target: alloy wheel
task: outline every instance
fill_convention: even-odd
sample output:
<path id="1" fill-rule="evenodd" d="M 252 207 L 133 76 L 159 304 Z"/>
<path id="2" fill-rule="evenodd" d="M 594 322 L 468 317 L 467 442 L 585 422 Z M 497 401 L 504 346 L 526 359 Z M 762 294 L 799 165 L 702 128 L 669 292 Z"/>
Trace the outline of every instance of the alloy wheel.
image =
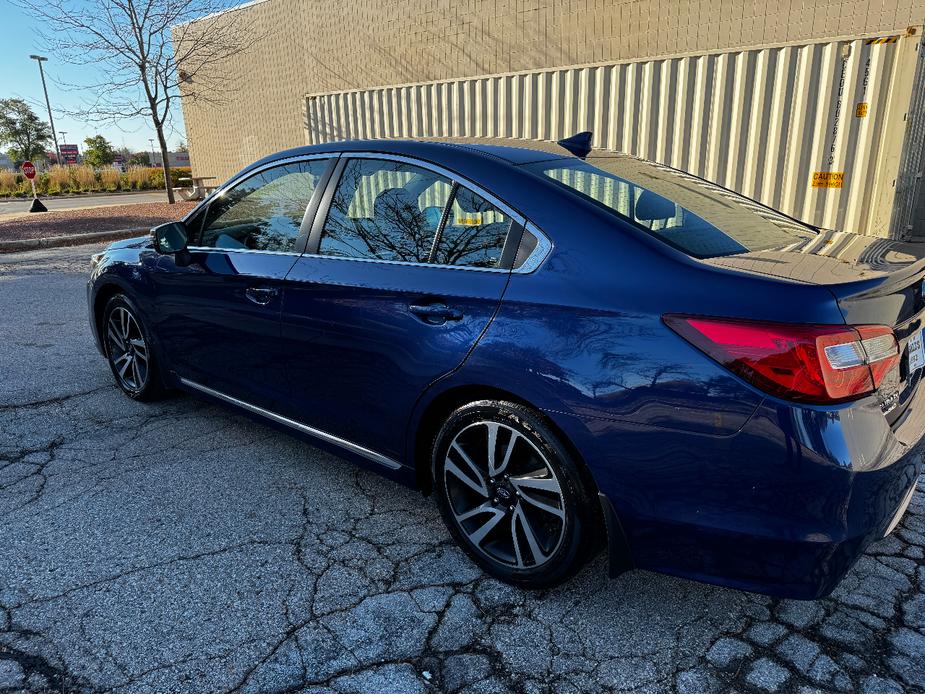
<path id="1" fill-rule="evenodd" d="M 107 326 L 107 341 L 109 356 L 115 372 L 122 386 L 127 390 L 134 392 L 142 390 L 147 382 L 149 367 L 149 355 L 148 348 L 138 322 L 128 309 L 118 305 L 110 314 Z"/>
<path id="2" fill-rule="evenodd" d="M 494 421 L 480 421 L 468 425 L 456 434 L 447 450 L 443 476 L 450 508 L 457 524 L 474 548 L 494 561 L 516 569 L 534 569 L 546 563 L 554 554 L 562 542 L 566 523 L 565 500 L 555 471 L 543 453 L 526 435 L 510 426 Z"/>

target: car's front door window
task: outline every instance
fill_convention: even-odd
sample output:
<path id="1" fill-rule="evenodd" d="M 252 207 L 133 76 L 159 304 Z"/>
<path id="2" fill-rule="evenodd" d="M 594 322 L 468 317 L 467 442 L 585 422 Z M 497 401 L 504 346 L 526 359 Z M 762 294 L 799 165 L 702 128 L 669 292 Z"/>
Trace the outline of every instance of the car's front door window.
<path id="1" fill-rule="evenodd" d="M 245 180 L 211 203 L 199 238 L 195 245 L 202 247 L 235 250 L 249 250 L 291 252 L 295 250 L 295 243 L 300 233 L 304 215 L 318 184 L 328 165 L 328 160 L 316 159 L 283 165 L 264 171 Z"/>
<path id="2" fill-rule="evenodd" d="M 346 164 L 331 205 L 320 242 L 319 254 L 341 257 L 424 263 L 428 261 L 452 181 L 430 170 L 391 160 L 353 159 Z"/>

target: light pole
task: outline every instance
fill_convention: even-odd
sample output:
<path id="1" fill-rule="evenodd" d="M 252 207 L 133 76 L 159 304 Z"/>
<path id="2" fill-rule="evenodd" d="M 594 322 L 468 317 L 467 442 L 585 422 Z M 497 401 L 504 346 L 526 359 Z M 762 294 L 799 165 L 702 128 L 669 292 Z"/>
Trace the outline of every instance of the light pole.
<path id="1" fill-rule="evenodd" d="M 59 131 L 59 134 L 61 138 L 61 144 L 67 144 L 66 136 L 67 132 L 68 131 Z M 58 163 L 61 164 L 61 162 Z"/>
<path id="2" fill-rule="evenodd" d="M 33 54 L 29 56 L 32 59 L 37 61 L 39 68 L 49 117 L 50 125 L 54 139 L 56 156 L 56 163 L 60 165 L 61 159 L 57 136 L 54 125 L 44 74 L 42 62 L 47 61 L 47 57 L 45 57 Z"/>
<path id="3" fill-rule="evenodd" d="M 154 140 L 153 138 L 149 138 L 149 142 L 151 149 L 152 156 L 151 161 L 151 167 L 155 166 L 155 153 Z"/>

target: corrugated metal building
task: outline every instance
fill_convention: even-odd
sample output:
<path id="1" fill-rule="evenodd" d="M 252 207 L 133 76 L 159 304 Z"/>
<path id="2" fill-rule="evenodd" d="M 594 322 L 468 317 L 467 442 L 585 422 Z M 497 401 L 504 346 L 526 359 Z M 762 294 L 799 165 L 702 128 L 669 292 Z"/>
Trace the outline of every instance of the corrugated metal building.
<path id="1" fill-rule="evenodd" d="M 586 129 L 594 131 L 596 145 L 631 153 L 703 176 L 821 227 L 887 236 L 925 235 L 925 204 L 921 174 L 925 161 L 925 74 L 920 57 L 925 0 L 835 1 L 810 3 L 797 0 L 673 0 L 606 2 L 599 0 L 365 0 L 340 4 L 301 0 L 260 0 L 238 9 L 267 39 L 222 68 L 239 85 L 232 100 L 222 105 L 183 102 L 192 162 L 197 174 L 226 177 L 260 156 L 291 146 L 351 137 L 494 136 L 552 140 Z"/>

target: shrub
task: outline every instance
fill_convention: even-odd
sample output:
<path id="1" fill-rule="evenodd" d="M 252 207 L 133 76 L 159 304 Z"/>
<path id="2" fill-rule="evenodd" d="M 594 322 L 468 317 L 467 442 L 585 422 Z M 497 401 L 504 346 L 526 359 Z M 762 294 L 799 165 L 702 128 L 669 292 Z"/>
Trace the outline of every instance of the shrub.
<path id="1" fill-rule="evenodd" d="M 155 189 L 160 189 L 164 188 L 164 175 L 162 169 L 152 168 L 148 170 L 148 187 Z"/>
<path id="2" fill-rule="evenodd" d="M 178 167 L 171 169 L 171 178 L 173 187 L 177 188 L 180 187 L 189 187 L 190 185 L 189 181 L 180 181 L 181 178 L 190 178 L 192 172 L 190 167 Z"/>

